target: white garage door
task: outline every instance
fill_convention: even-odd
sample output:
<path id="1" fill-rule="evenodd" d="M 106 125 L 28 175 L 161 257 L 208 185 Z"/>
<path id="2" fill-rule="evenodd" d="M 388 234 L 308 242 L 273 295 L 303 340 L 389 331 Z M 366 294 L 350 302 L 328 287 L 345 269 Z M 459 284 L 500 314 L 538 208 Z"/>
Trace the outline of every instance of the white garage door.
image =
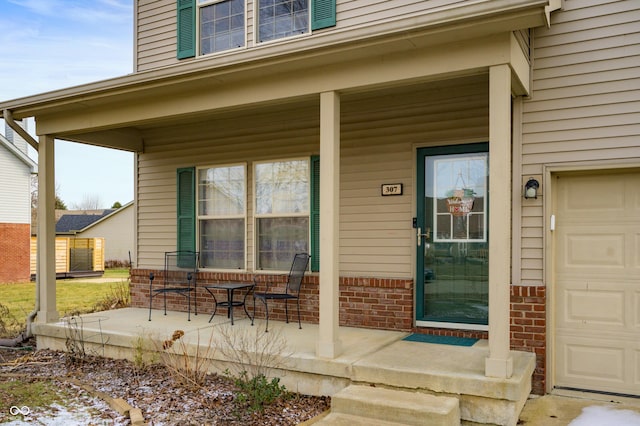
<path id="1" fill-rule="evenodd" d="M 590 175 L 577 175 L 554 177 L 554 186 L 557 191 L 554 206 L 556 218 L 555 243 L 555 345 L 555 386 L 633 395 L 640 395 L 640 171 Z"/>

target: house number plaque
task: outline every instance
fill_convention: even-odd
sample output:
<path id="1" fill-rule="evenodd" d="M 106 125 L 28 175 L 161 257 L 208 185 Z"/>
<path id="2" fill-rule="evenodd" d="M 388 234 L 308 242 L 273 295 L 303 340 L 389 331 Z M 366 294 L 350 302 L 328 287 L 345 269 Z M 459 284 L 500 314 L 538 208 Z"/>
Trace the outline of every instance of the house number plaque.
<path id="1" fill-rule="evenodd" d="M 403 191 L 403 185 L 400 183 L 396 184 L 382 184 L 381 189 L 381 195 L 384 196 L 402 195 Z"/>

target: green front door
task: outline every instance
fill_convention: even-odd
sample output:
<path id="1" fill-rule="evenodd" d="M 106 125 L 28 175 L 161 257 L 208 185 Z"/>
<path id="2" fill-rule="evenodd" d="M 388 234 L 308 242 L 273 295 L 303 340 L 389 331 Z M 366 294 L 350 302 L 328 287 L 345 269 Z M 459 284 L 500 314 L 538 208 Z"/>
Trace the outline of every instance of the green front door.
<path id="1" fill-rule="evenodd" d="M 488 143 L 419 149 L 417 157 L 417 191 L 416 246 L 417 251 L 416 298 L 416 313 L 418 322 L 487 325 L 488 321 L 488 171 L 489 164 Z"/>

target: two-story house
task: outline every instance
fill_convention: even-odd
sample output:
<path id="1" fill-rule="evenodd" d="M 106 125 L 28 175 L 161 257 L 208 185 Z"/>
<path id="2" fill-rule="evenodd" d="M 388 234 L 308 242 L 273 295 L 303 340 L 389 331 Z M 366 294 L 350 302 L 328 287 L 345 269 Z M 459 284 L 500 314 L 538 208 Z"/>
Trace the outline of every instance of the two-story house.
<path id="1" fill-rule="evenodd" d="M 126 76 L 0 103 L 6 119 L 36 116 L 42 187 L 46 188 L 40 212 L 50 218 L 42 222 L 40 322 L 57 318 L 52 266 L 53 164 L 54 137 L 136 152 L 136 258 L 131 282 L 134 305 L 147 306 L 148 273 L 163 269 L 163 252 L 189 248 L 200 252 L 202 282 L 286 271 L 296 251 L 313 254 L 301 308 L 304 321 L 319 323 L 318 357 L 332 358 L 341 354 L 338 328 L 350 326 L 488 338 L 489 353 L 484 366 L 487 377 L 509 378 L 513 371 L 513 349 L 536 353 L 533 392 L 543 393 L 559 387 L 638 395 L 640 387 L 640 133 L 640 39 L 640 3 L 630 0 L 502 0 L 480 1 L 442 0 L 296 0 L 140 0 L 135 2 L 135 73 Z"/>
<path id="2" fill-rule="evenodd" d="M 0 283 L 28 281 L 30 276 L 30 246 L 31 224 L 31 185 L 32 175 L 37 173 L 38 169 L 35 161 L 28 156 L 27 142 L 6 125 L 5 136 L 0 134 L 0 186 L 0 238 Z M 21 123 L 17 125 L 25 125 Z"/>

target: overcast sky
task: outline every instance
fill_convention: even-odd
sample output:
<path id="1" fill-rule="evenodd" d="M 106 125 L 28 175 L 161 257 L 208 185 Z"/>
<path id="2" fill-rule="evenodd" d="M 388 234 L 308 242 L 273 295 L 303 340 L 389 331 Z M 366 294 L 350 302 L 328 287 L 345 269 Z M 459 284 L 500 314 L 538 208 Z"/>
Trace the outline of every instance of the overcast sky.
<path id="1" fill-rule="evenodd" d="M 0 101 L 4 101 L 129 74 L 133 69 L 133 0 L 0 0 Z M 69 208 L 82 203 L 86 199 L 99 198 L 103 207 L 111 207 L 116 200 L 123 204 L 133 200 L 133 154 L 125 152 L 60 141 L 56 145 L 56 183 L 59 195 Z M 29 132 L 35 135 L 33 121 Z M 0 133 L 4 133 L 4 122 L 1 122 Z"/>

